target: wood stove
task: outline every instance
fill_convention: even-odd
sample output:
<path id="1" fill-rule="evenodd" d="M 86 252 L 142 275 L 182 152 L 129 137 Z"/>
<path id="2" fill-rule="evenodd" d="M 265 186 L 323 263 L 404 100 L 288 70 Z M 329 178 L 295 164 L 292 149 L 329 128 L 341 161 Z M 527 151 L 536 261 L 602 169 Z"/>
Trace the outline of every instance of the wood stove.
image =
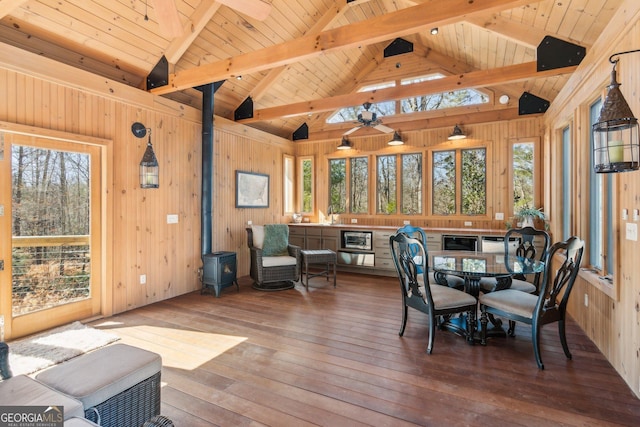
<path id="1" fill-rule="evenodd" d="M 239 292 L 239 287 L 236 275 L 237 268 L 235 252 L 221 251 L 203 255 L 202 293 L 213 288 L 216 297 L 219 297 L 220 291 L 224 288 L 235 284 Z"/>

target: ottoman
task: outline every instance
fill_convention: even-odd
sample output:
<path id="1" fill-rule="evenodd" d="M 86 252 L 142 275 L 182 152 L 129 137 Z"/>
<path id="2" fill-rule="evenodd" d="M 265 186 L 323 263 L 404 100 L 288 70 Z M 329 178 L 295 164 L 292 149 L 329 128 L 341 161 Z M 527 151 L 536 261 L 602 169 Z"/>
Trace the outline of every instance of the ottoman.
<path id="1" fill-rule="evenodd" d="M 0 381 L 0 405 L 31 406 L 62 406 L 64 409 L 64 416 L 65 420 L 75 417 L 84 417 L 84 412 L 82 403 L 78 400 L 63 394 L 25 375 L 20 375 Z"/>
<path id="2" fill-rule="evenodd" d="M 84 409 L 84 417 L 102 426 L 113 427 L 140 427 L 147 420 L 160 413 L 160 379 L 162 362 L 158 354 L 124 344 L 114 344 L 80 356 L 46 370 L 35 376 L 38 381 L 49 386 L 82 402 Z"/>
<path id="3" fill-rule="evenodd" d="M 333 283 L 336 288 L 336 273 L 337 255 L 334 251 L 327 249 L 322 249 L 318 250 L 302 250 L 300 251 L 302 258 L 303 270 L 302 274 L 306 276 L 305 286 L 308 291 L 309 282 L 309 278 L 320 276 L 326 277 L 328 281 L 331 273 L 330 266 L 331 264 L 333 267 Z M 314 274 L 309 274 L 309 264 L 322 264 L 324 268 L 322 271 Z"/>

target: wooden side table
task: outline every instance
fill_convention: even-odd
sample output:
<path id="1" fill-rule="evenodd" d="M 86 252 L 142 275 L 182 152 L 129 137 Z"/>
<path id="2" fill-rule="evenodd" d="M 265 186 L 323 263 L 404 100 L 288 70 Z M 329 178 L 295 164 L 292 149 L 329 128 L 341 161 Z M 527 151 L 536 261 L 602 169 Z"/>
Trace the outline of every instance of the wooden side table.
<path id="1" fill-rule="evenodd" d="M 337 255 L 334 251 L 327 249 L 323 249 L 321 250 L 301 250 L 302 261 L 303 265 L 303 273 L 306 277 L 305 286 L 308 291 L 308 284 L 309 278 L 320 276 L 324 276 L 329 280 L 331 272 L 329 267 L 333 264 L 333 273 L 334 289 L 336 286 L 336 273 Z M 325 270 L 312 274 L 309 273 L 309 264 L 323 264 Z"/>

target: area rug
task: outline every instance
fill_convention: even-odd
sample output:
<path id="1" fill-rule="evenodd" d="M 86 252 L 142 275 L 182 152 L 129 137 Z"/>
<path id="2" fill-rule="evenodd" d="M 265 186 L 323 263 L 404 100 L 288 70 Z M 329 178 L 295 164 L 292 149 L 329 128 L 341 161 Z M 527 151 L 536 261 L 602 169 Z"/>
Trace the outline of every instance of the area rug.
<path id="1" fill-rule="evenodd" d="M 14 376 L 21 374 L 30 374 L 53 365 L 75 357 L 84 353 L 107 345 L 119 339 L 117 335 L 90 327 L 78 322 L 74 322 L 24 339 L 9 342 L 9 365 Z"/>

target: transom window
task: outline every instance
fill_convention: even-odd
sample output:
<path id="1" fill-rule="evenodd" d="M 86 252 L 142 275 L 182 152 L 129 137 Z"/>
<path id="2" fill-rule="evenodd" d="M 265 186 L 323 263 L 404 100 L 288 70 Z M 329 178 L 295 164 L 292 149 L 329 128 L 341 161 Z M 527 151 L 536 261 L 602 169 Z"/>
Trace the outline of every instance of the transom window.
<path id="1" fill-rule="evenodd" d="M 398 102 L 394 101 L 386 101 L 372 104 L 369 110 L 381 116 L 388 116 L 398 114 L 403 114 L 481 104 L 489 102 L 489 96 L 477 90 L 471 89 L 463 89 L 435 94 L 418 96 L 403 99 Z M 446 76 L 439 73 L 407 78 L 397 81 L 390 81 L 361 87 L 357 92 L 365 92 L 395 87 L 399 85 L 409 85 L 442 78 Z M 339 123 L 356 121 L 358 113 L 362 111 L 361 105 L 342 108 L 327 118 L 326 123 Z"/>

